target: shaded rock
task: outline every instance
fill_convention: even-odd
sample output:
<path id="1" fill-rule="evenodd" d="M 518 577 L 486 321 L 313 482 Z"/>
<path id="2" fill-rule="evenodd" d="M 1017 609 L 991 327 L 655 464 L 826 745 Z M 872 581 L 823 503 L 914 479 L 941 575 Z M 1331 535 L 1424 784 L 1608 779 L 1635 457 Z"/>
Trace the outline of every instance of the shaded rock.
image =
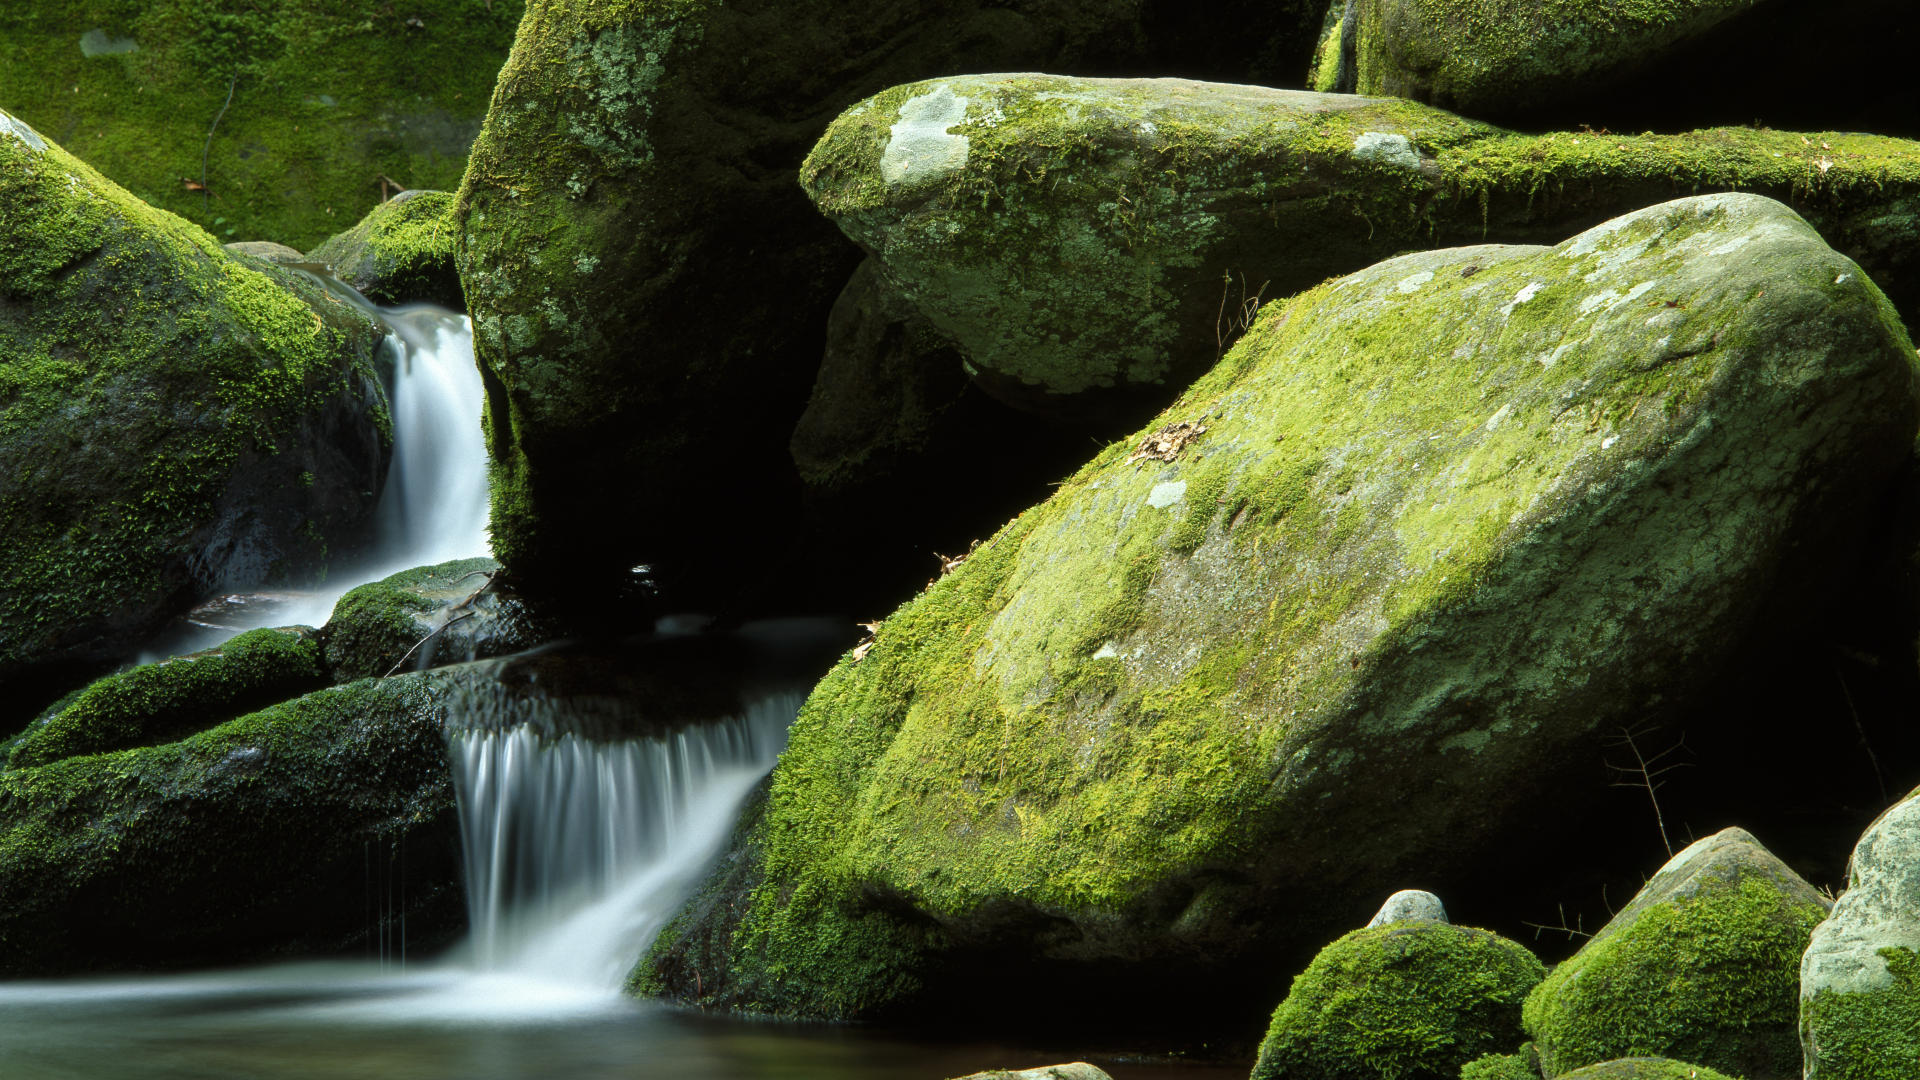
<path id="1" fill-rule="evenodd" d="M 223 245 L 227 250 L 236 254 L 260 259 L 279 265 L 295 265 L 307 263 L 309 258 L 299 251 L 286 245 L 270 241 L 244 241 L 228 243 Z"/>
<path id="2" fill-rule="evenodd" d="M 361 949 L 376 936 L 396 941 L 403 925 L 412 949 L 445 944 L 464 927 L 454 795 L 435 686 L 419 675 L 325 689 L 224 723 L 175 743 L 72 758 L 0 773 L 0 970 L 11 976 L 107 969 L 196 966 Z"/>
<path id="3" fill-rule="evenodd" d="M 1694 843 L 1674 857 L 1607 926 L 1549 975 L 1526 1003 L 1526 1024 L 1549 1078 L 1616 1057 L 1668 1055 L 1758 1080 L 1786 1080 L 1799 1075 L 1800 1054 L 1795 1031 L 1799 961 L 1812 929 L 1826 917 L 1829 903 L 1742 829 L 1730 828 Z"/>
<path id="4" fill-rule="evenodd" d="M 454 258 L 455 227 L 450 217 L 455 198 L 448 192 L 415 189 L 403 191 L 373 209 L 349 231 L 333 236 L 312 251 L 310 260 L 328 265 L 337 277 L 377 304 L 394 305 L 425 300 L 460 312 L 465 306 Z"/>
<path id="5" fill-rule="evenodd" d="M 1592 1065 L 1564 1074 L 1565 1080 L 1741 1080 L 1709 1068 L 1664 1058 L 1648 1057 L 1630 1057 Z"/>
<path id="6" fill-rule="evenodd" d="M 993 1070 L 971 1074 L 957 1080 L 1112 1080 L 1105 1071 L 1084 1062 L 1076 1062 L 1067 1064 L 1012 1071 L 1006 1070 Z"/>
<path id="7" fill-rule="evenodd" d="M 341 597 L 320 633 L 329 669 L 336 683 L 386 675 L 395 669 L 416 670 L 508 654 L 529 648 L 555 637 L 555 628 L 510 591 L 493 586 L 500 565 L 489 558 L 478 557 L 407 570 L 356 588 Z"/>
<path id="8" fill-rule="evenodd" d="M 1799 1026 L 1806 1080 L 1879 1080 L 1920 1075 L 1920 876 L 1920 792 L 1912 793 L 1884 813 L 1862 836 L 1852 855 L 1847 889 L 1833 906 L 1832 915 L 1815 929 L 1801 964 Z"/>
<path id="9" fill-rule="evenodd" d="M 173 741 L 236 716 L 326 686 L 319 645 L 308 627 L 279 628 L 245 632 L 216 648 L 126 670 L 97 681 L 49 713 L 14 742 L 7 762 L 10 768 L 34 767 L 65 758 Z"/>
<path id="10" fill-rule="evenodd" d="M 1420 890 L 1402 890 L 1391 895 L 1367 925 L 1369 929 L 1410 920 L 1449 921 L 1443 904 L 1434 894 Z"/>
<path id="11" fill-rule="evenodd" d="M 1228 357 L 1142 432 L 1111 447 L 878 627 L 872 648 L 842 660 L 802 709 L 752 840 L 724 873 L 750 890 L 661 938 L 640 981 L 650 991 L 761 1011 L 823 1016 L 903 1014 L 974 998 L 989 969 L 1002 1015 L 1044 1015 L 1058 996 L 1007 996 L 1080 974 L 1088 1009 L 1117 1017 L 1231 1008 L 1208 988 L 1252 985 L 1355 901 L 1410 879 L 1437 880 L 1499 850 L 1502 830 L 1597 795 L 1601 737 L 1703 687 L 1746 635 L 1786 617 L 1817 584 L 1849 521 L 1895 480 L 1915 429 L 1913 349 L 1883 295 L 1785 206 L 1753 195 L 1691 198 L 1629 215 L 1551 249 L 1484 247 L 1403 256 L 1270 308 Z M 1163 457 L 1146 451 L 1179 425 L 1206 429 Z"/>
<path id="12" fill-rule="evenodd" d="M 1618 214 L 1700 191 L 1740 189 L 1791 201 L 1839 250 L 1860 262 L 1908 313 L 1920 313 L 1920 282 L 1911 259 L 1920 231 L 1907 207 L 1920 198 L 1920 144 L 1888 138 L 1726 129 L 1663 136 L 1519 135 L 1404 101 L 1171 80 L 1115 80 L 1002 74 L 952 77 L 893 87 L 836 118 L 803 166 L 802 180 L 818 207 L 883 264 L 888 277 L 934 326 L 962 348 L 980 386 L 1010 403 L 1052 416 L 1074 417 L 1163 402 L 1212 364 L 1245 326 L 1261 299 L 1289 295 L 1408 249 L 1483 242 L 1555 242 Z"/>
<path id="13" fill-rule="evenodd" d="M 0 68 L 0 103 L 141 199 L 207 228 L 223 241 L 273 240 L 307 251 L 380 203 L 383 177 L 409 188 L 457 187 L 524 7 L 523 0 L 410 0 L 398 5 L 230 4 L 213 11 L 196 0 L 155 0 L 130 6 L 96 1 L 56 4 L 33 1 L 0 5 L 0 40 L 8 43 Z M 88 49 L 88 41 L 137 43 L 137 49 Z"/>
<path id="14" fill-rule="evenodd" d="M 1251 71 L 1269 54 L 1304 57 L 1319 17 L 1318 3 L 1239 0 L 1208 6 L 1127 0 L 806 3 L 757 7 L 628 0 L 593 8 L 535 0 L 503 74 L 456 207 L 461 275 L 487 380 L 495 555 L 529 585 L 540 576 L 595 592 L 645 562 L 680 607 L 727 603 L 776 607 L 818 578 L 769 552 L 759 538 L 788 526 L 800 495 L 787 466 L 787 442 L 819 365 L 821 327 L 859 255 L 809 208 L 793 177 L 817 133 L 845 106 L 890 84 L 956 69 L 1042 65 L 1069 70 Z"/>
<path id="15" fill-rule="evenodd" d="M 1520 1005 L 1546 970 L 1525 947 L 1486 931 L 1424 920 L 1354 931 L 1326 947 L 1294 981 L 1291 991 L 1275 1011 L 1252 1074 L 1253 1080 L 1458 1080 L 1463 1066 L 1489 1052 L 1521 1041 Z"/>
<path id="16" fill-rule="evenodd" d="M 0 613 L 0 684 L 37 665 L 110 663 L 174 614 L 213 593 L 316 579 L 371 519 L 392 442 L 385 398 L 375 364 L 383 336 L 375 322 L 304 275 L 231 255 L 201 229 L 142 203 L 51 143 L 24 140 L 0 132 L 0 303 Z"/>

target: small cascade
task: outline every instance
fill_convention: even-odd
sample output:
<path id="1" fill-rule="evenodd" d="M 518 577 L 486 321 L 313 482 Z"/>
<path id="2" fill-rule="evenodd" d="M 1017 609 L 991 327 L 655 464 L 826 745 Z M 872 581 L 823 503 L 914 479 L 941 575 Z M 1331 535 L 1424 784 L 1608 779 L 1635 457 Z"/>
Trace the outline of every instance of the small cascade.
<path id="1" fill-rule="evenodd" d="M 743 798 L 774 763 L 802 698 L 797 692 L 759 695 L 736 717 L 643 737 L 603 741 L 556 729 L 551 716 L 507 726 L 488 716 L 449 736 L 463 837 L 472 938 L 470 961 L 477 969 L 586 990 L 615 991 L 647 942 L 686 898 L 729 835 Z"/>
<path id="2" fill-rule="evenodd" d="M 390 572 L 488 553 L 489 501 L 486 452 L 481 425 L 483 390 L 475 360 L 470 319 L 430 304 L 382 310 L 396 364 L 391 399 L 394 440 L 393 460 L 376 514 L 377 539 L 372 561 Z"/>

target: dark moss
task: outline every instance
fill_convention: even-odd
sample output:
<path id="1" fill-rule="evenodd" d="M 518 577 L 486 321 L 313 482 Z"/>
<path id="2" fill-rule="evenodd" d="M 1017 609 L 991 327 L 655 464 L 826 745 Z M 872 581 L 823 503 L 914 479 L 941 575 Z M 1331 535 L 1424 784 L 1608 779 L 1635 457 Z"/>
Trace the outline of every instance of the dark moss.
<path id="1" fill-rule="evenodd" d="M 59 706 L 14 744 L 8 762 L 10 768 L 34 767 L 69 757 L 171 741 L 257 708 L 300 695 L 327 684 L 318 644 L 306 628 L 251 630 L 212 650 L 136 667 L 100 680 Z"/>

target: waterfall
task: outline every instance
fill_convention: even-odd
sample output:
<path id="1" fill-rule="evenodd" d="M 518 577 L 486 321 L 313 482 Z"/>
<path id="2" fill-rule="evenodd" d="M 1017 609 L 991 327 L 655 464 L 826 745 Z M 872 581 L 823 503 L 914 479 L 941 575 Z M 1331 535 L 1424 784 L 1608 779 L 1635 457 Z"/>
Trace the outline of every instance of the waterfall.
<path id="1" fill-rule="evenodd" d="M 735 717 L 647 737 L 601 741 L 554 729 L 550 721 L 503 726 L 489 720 L 449 735 L 464 848 L 471 936 L 467 961 L 477 969 L 589 990 L 615 991 L 647 943 L 686 898 L 726 841 L 744 797 L 773 764 L 802 698 L 795 692 L 757 696 Z"/>

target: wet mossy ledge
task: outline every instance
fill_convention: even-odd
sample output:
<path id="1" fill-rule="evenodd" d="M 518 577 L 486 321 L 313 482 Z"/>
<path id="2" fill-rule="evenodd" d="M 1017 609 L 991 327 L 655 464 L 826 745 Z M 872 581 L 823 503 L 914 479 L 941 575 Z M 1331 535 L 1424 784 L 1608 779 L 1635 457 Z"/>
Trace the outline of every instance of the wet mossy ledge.
<path id="1" fill-rule="evenodd" d="M 141 202 L 17 118 L 0 117 L 0 375 L 0 564 L 0 685 L 53 664 L 96 665 L 115 661 L 174 614 L 216 590 L 315 581 L 370 520 L 390 455 L 391 424 L 376 362 L 383 334 L 373 320 L 305 275 L 229 253 L 204 229 Z"/>
<path id="2" fill-rule="evenodd" d="M 129 5 L 115 0 L 19 0 L 0 7 L 0 103 L 143 200 L 206 227 L 224 241 L 270 240 L 305 251 L 360 219 L 394 187 L 452 189 L 457 186 L 524 8 L 522 0 L 412 0 L 402 5 L 289 3 L 214 5 L 178 0 Z"/>
<path id="3" fill-rule="evenodd" d="M 453 196 L 445 191 L 408 190 L 378 205 L 348 231 L 332 237 L 309 253 L 310 260 L 326 265 L 334 275 L 375 303 L 389 305 L 426 301 L 459 311 L 465 308 L 454 260 Z"/>
<path id="4" fill-rule="evenodd" d="M 1265 299 L 1287 296 L 1406 250 L 1485 242 L 1553 243 L 1607 219 L 1667 199 L 1719 190 L 1758 192 L 1791 204 L 1837 249 L 1862 264 L 1903 312 L 1920 314 L 1920 143 L 1876 136 L 1721 128 L 1677 134 L 1514 133 L 1409 101 L 1164 79 L 1122 80 L 1001 74 L 946 77 L 891 88 L 846 110 L 827 130 L 801 169 L 802 182 L 819 209 L 876 258 L 890 282 L 936 330 L 959 346 L 978 385 L 1011 404 L 1059 417 L 1122 413 L 1144 401 L 1157 406 L 1214 363 Z"/>
<path id="5" fill-rule="evenodd" d="M 1757 195 L 1714 195 L 1648 207 L 1549 248 L 1482 246 L 1406 255 L 1269 306 L 1227 357 L 1136 436 L 1116 443 L 880 625 L 870 650 L 843 659 L 803 707 L 763 808 L 706 894 L 660 938 L 636 979 L 640 989 L 712 1006 L 841 1019 L 898 1014 L 947 991 L 941 976 L 990 957 L 1019 957 L 1037 987 L 1074 969 L 1104 973 L 1087 991 L 1142 1014 L 1269 978 L 1273 959 L 1327 934 L 1331 899 L 1382 889 L 1431 861 L 1495 860 L 1502 833 L 1544 805 L 1579 806 L 1601 737 L 1700 691 L 1735 647 L 1818 592 L 1907 460 L 1916 426 L 1915 351 L 1885 295 L 1790 208 Z M 1190 978 L 1116 980 L 1173 963 Z"/>

